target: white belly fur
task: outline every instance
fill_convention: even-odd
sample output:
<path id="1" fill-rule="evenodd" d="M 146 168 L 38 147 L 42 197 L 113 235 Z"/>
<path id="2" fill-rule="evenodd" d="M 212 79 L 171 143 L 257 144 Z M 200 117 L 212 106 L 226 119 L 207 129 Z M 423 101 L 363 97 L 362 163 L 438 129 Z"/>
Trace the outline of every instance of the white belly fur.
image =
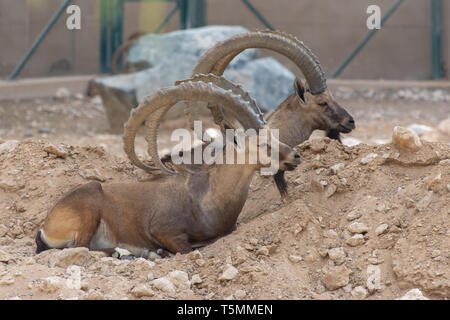
<path id="1" fill-rule="evenodd" d="M 140 256 L 147 248 L 143 248 L 137 247 L 123 243 L 117 243 L 114 238 L 109 228 L 103 219 L 102 219 L 89 245 L 89 249 L 93 250 L 108 249 L 114 248 L 118 247 L 130 251 L 133 255 Z"/>
<path id="2" fill-rule="evenodd" d="M 95 250 L 115 248 L 117 246 L 116 243 L 114 243 L 111 231 L 109 229 L 103 219 L 101 219 L 100 223 L 89 245 L 89 249 Z"/>

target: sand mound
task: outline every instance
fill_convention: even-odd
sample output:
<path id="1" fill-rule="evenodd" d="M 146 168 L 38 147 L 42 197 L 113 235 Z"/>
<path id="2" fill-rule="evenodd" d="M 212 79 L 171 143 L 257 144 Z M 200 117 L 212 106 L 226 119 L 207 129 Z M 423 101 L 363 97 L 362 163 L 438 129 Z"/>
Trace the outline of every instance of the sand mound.
<path id="1" fill-rule="evenodd" d="M 62 195 L 77 185 L 96 179 L 105 183 L 138 179 L 143 173 L 132 167 L 127 159 L 111 156 L 99 147 L 54 146 L 39 140 L 7 141 L 0 146 L 0 298 L 43 299 L 112 299 L 159 298 L 220 299 L 224 298 L 275 299 L 397 299 L 411 289 L 419 288 L 427 298 L 448 298 L 450 294 L 449 268 L 450 148 L 448 144 L 424 142 L 420 150 L 414 153 L 404 151 L 391 144 L 375 146 L 360 145 L 347 147 L 325 138 L 308 141 L 298 147 L 304 161 L 295 171 L 287 173 L 289 184 L 289 197 L 282 202 L 271 178 L 255 177 L 236 231 L 197 252 L 152 261 L 141 259 L 130 261 L 111 258 L 80 248 L 48 251 L 35 256 L 34 234 L 47 212 Z"/>

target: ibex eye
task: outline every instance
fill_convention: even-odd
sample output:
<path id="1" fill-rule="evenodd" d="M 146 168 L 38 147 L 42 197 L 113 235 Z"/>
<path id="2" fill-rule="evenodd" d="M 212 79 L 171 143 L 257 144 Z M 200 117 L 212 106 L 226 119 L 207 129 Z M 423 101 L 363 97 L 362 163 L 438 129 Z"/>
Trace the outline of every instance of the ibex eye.
<path id="1" fill-rule="evenodd" d="M 324 107 L 328 105 L 327 102 L 322 102 L 324 103 L 319 103 L 319 107 L 320 106 Z"/>

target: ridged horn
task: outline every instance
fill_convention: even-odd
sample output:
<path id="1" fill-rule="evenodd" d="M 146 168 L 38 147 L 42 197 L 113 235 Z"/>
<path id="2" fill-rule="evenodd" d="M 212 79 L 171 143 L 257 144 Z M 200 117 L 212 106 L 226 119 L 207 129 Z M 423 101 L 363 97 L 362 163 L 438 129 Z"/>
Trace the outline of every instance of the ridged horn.
<path id="1" fill-rule="evenodd" d="M 157 132 L 162 119 L 166 113 L 172 106 L 181 101 L 190 102 L 194 102 L 199 101 L 220 106 L 230 112 L 242 125 L 246 129 L 253 128 L 257 131 L 265 125 L 265 122 L 260 111 L 254 109 L 255 102 L 242 89 L 235 86 L 230 82 L 225 79 L 221 80 L 210 78 L 211 81 L 207 82 L 200 81 L 198 77 L 196 81 L 192 79 L 181 82 L 177 85 L 162 89 L 154 94 L 143 99 L 141 103 L 134 111 L 127 122 L 124 127 L 124 148 L 126 153 L 133 164 L 143 169 L 147 172 L 160 169 L 170 174 L 175 174 L 176 172 L 169 169 L 164 165 L 158 155 L 157 140 Z M 134 145 L 137 129 L 150 117 L 147 122 L 148 132 L 149 155 L 151 156 L 156 167 L 151 167 L 143 163 L 136 155 Z M 225 88 L 218 85 L 212 81 L 220 82 Z M 245 94 L 241 96 L 240 91 L 243 91 Z"/>
<path id="2" fill-rule="evenodd" d="M 217 44 L 202 55 L 192 73 L 193 75 L 198 74 L 205 74 L 212 73 L 221 76 L 230 62 L 240 53 L 246 49 L 253 48 L 268 49 L 284 55 L 288 58 L 300 69 L 309 85 L 311 93 L 315 95 L 322 93 L 327 89 L 326 78 L 321 65 L 316 56 L 300 41 L 296 37 L 292 35 L 277 31 L 258 31 L 238 35 Z M 191 107 L 188 103 L 186 112 L 190 117 L 191 124 L 197 117 L 190 108 Z M 218 108 L 213 105 L 212 109 Z M 214 113 L 218 113 L 216 109 Z"/>
<path id="3" fill-rule="evenodd" d="M 175 86 L 176 85 L 190 81 L 196 82 L 199 81 L 207 83 L 213 83 L 217 86 L 223 89 L 227 90 L 236 95 L 240 95 L 244 100 L 250 103 L 250 106 L 258 117 L 260 121 L 265 122 L 263 112 L 262 114 L 261 109 L 256 101 L 239 85 L 234 84 L 222 77 L 211 73 L 209 74 L 195 74 L 192 78 L 175 82 Z M 222 123 L 223 124 L 226 117 L 218 107 L 217 110 L 212 109 L 211 112 L 213 112 L 214 119 L 216 124 L 222 127 Z M 208 104 L 208 108 L 212 108 L 212 104 Z M 218 114 L 214 114 L 215 111 Z"/>

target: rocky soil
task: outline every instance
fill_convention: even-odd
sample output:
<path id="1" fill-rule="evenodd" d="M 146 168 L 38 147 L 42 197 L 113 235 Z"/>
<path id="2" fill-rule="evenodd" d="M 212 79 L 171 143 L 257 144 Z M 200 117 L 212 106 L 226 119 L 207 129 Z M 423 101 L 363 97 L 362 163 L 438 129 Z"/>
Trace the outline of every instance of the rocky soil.
<path id="1" fill-rule="evenodd" d="M 0 103 L 0 299 L 402 299 L 448 299 L 450 295 L 450 219 L 450 133 L 445 133 L 449 107 L 442 103 L 428 105 L 434 112 L 427 111 L 414 102 L 375 102 L 361 107 L 358 99 L 345 101 L 356 118 L 358 129 L 346 138 L 363 143 L 344 145 L 317 135 L 297 147 L 304 161 L 295 171 L 287 173 L 290 193 L 286 199 L 281 199 L 271 178 L 255 176 L 249 198 L 239 219 L 236 232 L 192 253 L 162 259 L 155 255 L 149 259 L 121 260 L 82 248 L 46 251 L 36 256 L 34 238 L 37 229 L 54 203 L 72 187 L 94 180 L 104 183 L 144 179 L 146 174 L 132 166 L 121 151 L 121 136 L 107 134 L 106 118 L 98 101 L 82 97 L 78 99 Z M 422 131 L 420 140 L 410 131 L 397 130 L 392 144 L 393 126 L 400 125 L 407 127 L 414 124 L 427 125 L 437 134 L 431 143 Z M 143 155 L 145 143 L 141 138 L 137 143 Z M 385 140 L 383 145 L 371 139 Z"/>
<path id="2" fill-rule="evenodd" d="M 34 237 L 36 230 L 53 204 L 72 187 L 93 180 L 104 182 L 135 180 L 138 172 L 125 159 L 109 155 L 100 147 L 87 148 L 64 145 L 55 146 L 39 140 L 29 139 L 20 142 L 9 140 L 0 146 L 0 290 L 0 299 L 143 299 L 149 298 L 218 299 L 387 299 L 401 298 L 410 289 L 418 289 L 428 298 L 447 299 L 450 292 L 449 266 L 450 164 L 450 149 L 448 144 L 423 142 L 419 150 L 413 153 L 388 144 L 373 147 L 363 144 L 353 147 L 344 146 L 325 137 L 308 141 L 298 147 L 303 157 L 303 164 L 288 176 L 290 190 L 288 198 L 281 202 L 271 178 L 256 177 L 252 184 L 251 195 L 243 211 L 236 231 L 211 245 L 189 254 L 160 259 L 154 254 L 149 261 L 142 258 L 131 261 L 114 258 L 82 248 L 51 250 L 35 255 Z"/>

